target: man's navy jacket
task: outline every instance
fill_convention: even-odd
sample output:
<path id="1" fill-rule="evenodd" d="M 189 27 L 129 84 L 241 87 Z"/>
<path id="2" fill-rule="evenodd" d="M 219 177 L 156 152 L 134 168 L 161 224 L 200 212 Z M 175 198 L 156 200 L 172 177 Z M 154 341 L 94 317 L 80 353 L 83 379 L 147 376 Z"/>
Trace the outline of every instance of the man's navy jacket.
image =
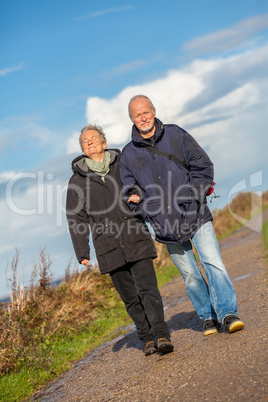
<path id="1" fill-rule="evenodd" d="M 132 141 L 124 147 L 120 160 L 120 174 L 124 189 L 124 194 L 126 202 L 131 194 L 138 194 L 141 198 L 140 204 L 128 203 L 133 212 L 139 215 L 153 227 L 157 241 L 164 243 L 180 243 L 189 240 L 201 226 L 213 218 L 207 204 L 206 195 L 213 181 L 213 165 L 208 156 L 191 135 L 181 128 L 173 124 L 164 124 L 156 118 L 155 123 L 156 128 L 154 136 L 144 140 L 134 124 L 132 131 Z M 187 169 L 164 156 L 149 151 L 148 144 L 160 150 L 173 155 L 187 165 Z"/>

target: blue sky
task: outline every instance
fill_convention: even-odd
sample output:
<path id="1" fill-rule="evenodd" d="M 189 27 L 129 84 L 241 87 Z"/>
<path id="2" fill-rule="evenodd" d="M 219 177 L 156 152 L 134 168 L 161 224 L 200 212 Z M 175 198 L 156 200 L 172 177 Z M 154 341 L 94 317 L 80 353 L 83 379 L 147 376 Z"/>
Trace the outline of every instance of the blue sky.
<path id="1" fill-rule="evenodd" d="M 70 165 L 72 159 L 80 153 L 77 139 L 80 128 L 89 123 L 96 123 L 103 126 L 107 134 L 109 145 L 121 148 L 130 140 L 131 124 L 127 115 L 127 103 L 131 96 L 141 92 L 150 96 L 156 107 L 158 117 L 164 122 L 178 124 L 192 134 L 207 151 L 214 163 L 217 193 L 222 196 L 210 204 L 214 209 L 225 206 L 229 197 L 239 190 L 263 191 L 268 188 L 267 170 L 268 76 L 268 1 L 258 0 L 214 1 L 210 0 L 192 1 L 169 0 L 161 1 L 92 1 L 50 0 L 43 2 L 24 0 L 0 0 L 0 94 L 1 98 L 0 119 L 0 201 L 1 205 L 0 280 L 0 295 L 7 293 L 6 276 L 10 276 L 10 265 L 15 247 L 20 250 L 21 280 L 27 285 L 28 273 L 36 260 L 40 249 L 45 246 L 53 262 L 51 269 L 55 277 L 60 276 L 73 252 L 66 226 L 64 211 L 66 185 L 71 174 Z"/>

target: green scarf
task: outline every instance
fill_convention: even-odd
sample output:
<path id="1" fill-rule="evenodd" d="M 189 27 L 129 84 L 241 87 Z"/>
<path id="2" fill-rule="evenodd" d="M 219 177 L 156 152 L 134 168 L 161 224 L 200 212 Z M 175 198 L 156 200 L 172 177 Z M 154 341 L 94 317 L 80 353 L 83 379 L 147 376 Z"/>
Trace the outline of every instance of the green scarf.
<path id="1" fill-rule="evenodd" d="M 105 181 L 104 177 L 109 173 L 109 167 L 111 159 L 111 156 L 109 152 L 107 151 L 104 152 L 104 157 L 101 163 L 90 159 L 89 158 L 85 158 L 85 162 L 89 169 L 91 170 L 101 177 L 102 180 Z"/>

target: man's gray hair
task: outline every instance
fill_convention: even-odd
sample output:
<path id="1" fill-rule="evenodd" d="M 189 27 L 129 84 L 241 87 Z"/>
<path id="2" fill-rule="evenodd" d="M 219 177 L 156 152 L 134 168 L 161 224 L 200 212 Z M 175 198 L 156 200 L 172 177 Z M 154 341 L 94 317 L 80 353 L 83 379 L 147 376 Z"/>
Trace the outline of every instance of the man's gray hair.
<path id="1" fill-rule="evenodd" d="M 79 137 L 79 142 L 82 152 L 83 150 L 82 135 L 87 131 L 91 131 L 89 130 L 95 131 L 99 134 L 102 140 L 102 142 L 107 142 L 105 133 L 104 132 L 101 126 L 95 125 L 89 125 L 82 128 L 81 133 Z"/>
<path id="2" fill-rule="evenodd" d="M 143 98 L 147 100 L 148 100 L 148 101 L 153 112 L 155 112 L 155 108 L 152 102 L 147 96 L 140 94 L 141 95 L 136 95 L 131 98 L 128 105 L 128 111 L 130 119 L 132 119 L 132 116 L 130 110 L 130 106 L 133 101 L 139 98 Z"/>

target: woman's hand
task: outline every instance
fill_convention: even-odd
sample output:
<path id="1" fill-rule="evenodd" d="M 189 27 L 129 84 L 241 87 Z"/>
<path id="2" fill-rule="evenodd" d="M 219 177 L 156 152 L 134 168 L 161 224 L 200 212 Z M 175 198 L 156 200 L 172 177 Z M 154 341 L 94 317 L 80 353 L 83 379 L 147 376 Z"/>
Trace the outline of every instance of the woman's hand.
<path id="1" fill-rule="evenodd" d="M 133 194 L 129 197 L 128 202 L 130 202 L 137 203 L 137 205 L 140 201 L 140 197 L 136 194 Z"/>
<path id="2" fill-rule="evenodd" d="M 82 264 L 86 266 L 89 266 L 89 260 L 87 259 L 85 259 L 81 261 L 80 264 Z"/>

